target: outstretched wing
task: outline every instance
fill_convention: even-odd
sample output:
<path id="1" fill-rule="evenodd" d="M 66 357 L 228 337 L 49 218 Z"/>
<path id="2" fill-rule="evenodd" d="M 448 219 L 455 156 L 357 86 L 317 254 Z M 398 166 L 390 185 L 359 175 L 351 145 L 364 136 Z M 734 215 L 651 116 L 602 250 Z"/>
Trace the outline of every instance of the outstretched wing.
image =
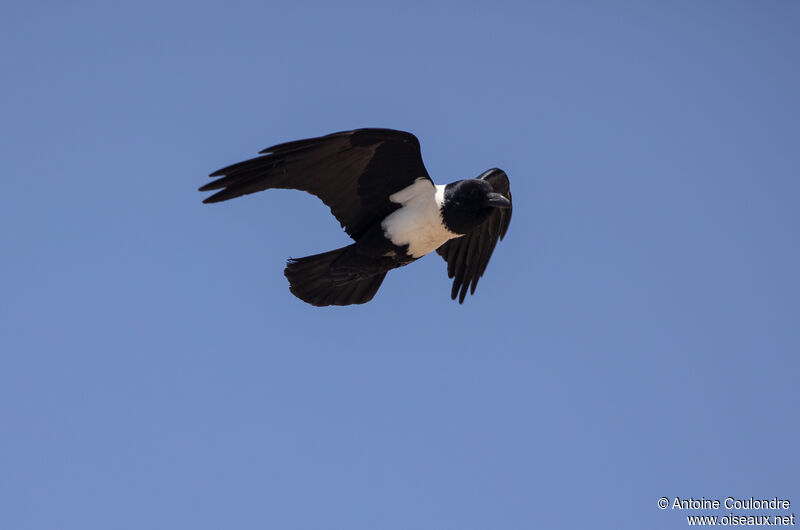
<path id="1" fill-rule="evenodd" d="M 209 176 L 218 179 L 202 187 L 200 191 L 220 190 L 202 202 L 213 203 L 272 188 L 295 189 L 308 192 L 320 198 L 330 209 L 350 236 L 357 239 L 371 226 L 391 213 L 398 205 L 389 201 L 389 196 L 412 184 L 419 178 L 430 179 L 424 166 L 417 137 L 410 133 L 387 129 L 358 129 L 315 138 L 284 143 L 260 151 L 261 156 L 220 169 Z"/>
<path id="2" fill-rule="evenodd" d="M 485 271 L 493 251 L 498 241 L 503 239 L 510 224 L 512 209 L 501 209 L 497 208 L 486 221 L 465 235 L 448 241 L 437 249 L 437 253 L 443 257 L 447 263 L 449 278 L 454 278 L 450 297 L 455 300 L 458 294 L 460 304 L 464 302 L 468 287 L 470 294 L 474 294 L 478 281 Z M 494 169 L 486 172 L 478 178 L 486 180 L 491 184 L 494 191 L 501 194 L 511 201 L 510 185 L 506 174 L 502 170 Z"/>

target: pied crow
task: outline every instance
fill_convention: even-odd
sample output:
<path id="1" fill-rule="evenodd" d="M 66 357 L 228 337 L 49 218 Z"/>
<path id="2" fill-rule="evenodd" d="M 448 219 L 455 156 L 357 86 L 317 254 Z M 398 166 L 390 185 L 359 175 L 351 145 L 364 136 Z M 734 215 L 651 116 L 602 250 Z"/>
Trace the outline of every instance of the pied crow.
<path id="1" fill-rule="evenodd" d="M 260 152 L 261 156 L 226 167 L 212 173 L 213 182 L 200 187 L 200 191 L 220 190 L 202 202 L 213 203 L 272 188 L 302 190 L 319 197 L 329 208 L 355 243 L 332 251 L 288 261 L 285 272 L 292 294 L 314 306 L 361 304 L 372 300 L 389 270 L 406 265 L 435 250 L 447 262 L 448 276 L 453 279 L 451 298 L 463 303 L 468 289 L 473 294 L 498 240 L 504 238 L 513 212 L 508 177 L 501 169 L 489 169 L 475 179 L 462 180 L 445 185 L 435 185 L 424 167 L 417 138 L 411 133 L 387 129 L 366 128 L 275 145 Z"/>

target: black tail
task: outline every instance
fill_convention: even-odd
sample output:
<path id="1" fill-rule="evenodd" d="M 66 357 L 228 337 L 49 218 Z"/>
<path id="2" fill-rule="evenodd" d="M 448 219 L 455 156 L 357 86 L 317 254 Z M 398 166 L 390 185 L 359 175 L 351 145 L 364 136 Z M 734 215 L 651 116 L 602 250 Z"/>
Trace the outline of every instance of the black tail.
<path id="1" fill-rule="evenodd" d="M 331 274 L 330 270 L 331 264 L 353 246 L 350 246 L 319 254 L 297 259 L 290 259 L 284 272 L 290 283 L 290 291 L 296 296 L 307 303 L 318 306 L 362 304 L 371 300 L 383 282 L 386 272 L 373 275 L 344 278 L 340 275 Z"/>

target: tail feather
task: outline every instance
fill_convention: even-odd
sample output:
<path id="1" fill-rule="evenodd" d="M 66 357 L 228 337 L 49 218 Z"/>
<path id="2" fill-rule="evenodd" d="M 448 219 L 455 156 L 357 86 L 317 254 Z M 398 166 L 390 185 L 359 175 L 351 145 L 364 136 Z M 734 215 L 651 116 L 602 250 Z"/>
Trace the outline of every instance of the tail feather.
<path id="1" fill-rule="evenodd" d="M 296 296 L 307 303 L 318 306 L 362 304 L 370 301 L 378 290 L 385 277 L 386 272 L 365 276 L 358 276 L 348 280 L 343 280 L 341 275 L 332 275 L 329 268 L 338 258 L 350 248 L 350 246 L 319 254 L 297 259 L 290 259 L 284 272 L 290 284 L 290 291 Z"/>

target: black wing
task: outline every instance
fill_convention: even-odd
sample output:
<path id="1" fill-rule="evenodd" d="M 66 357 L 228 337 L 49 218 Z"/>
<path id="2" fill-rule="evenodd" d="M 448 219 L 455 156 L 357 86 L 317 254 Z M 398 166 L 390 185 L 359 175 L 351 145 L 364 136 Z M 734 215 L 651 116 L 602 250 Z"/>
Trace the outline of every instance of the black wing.
<path id="1" fill-rule="evenodd" d="M 330 134 L 326 136 L 274 145 L 260 152 L 262 156 L 229 166 L 214 172 L 210 176 L 220 178 L 200 188 L 200 191 L 222 190 L 205 199 L 203 203 L 213 203 L 272 188 L 295 189 L 308 192 L 318 197 L 326 204 L 352 238 L 357 239 L 373 224 L 382 220 L 399 206 L 388 199 L 390 195 L 412 184 L 419 178 L 430 179 L 423 163 L 418 140 L 413 134 L 389 129 L 361 129 Z"/>
<path id="2" fill-rule="evenodd" d="M 437 253 L 447 261 L 449 278 L 454 278 L 451 293 L 451 299 L 459 298 L 459 303 L 463 303 L 468 288 L 473 295 L 480 278 L 485 271 L 493 251 L 498 241 L 503 239 L 510 224 L 512 209 L 501 209 L 497 208 L 486 221 L 469 233 L 461 237 L 450 240 L 437 249 Z M 478 178 L 486 180 L 491 184 L 494 191 L 501 194 L 511 201 L 510 185 L 506 174 L 502 170 L 494 169 L 486 172 Z"/>

